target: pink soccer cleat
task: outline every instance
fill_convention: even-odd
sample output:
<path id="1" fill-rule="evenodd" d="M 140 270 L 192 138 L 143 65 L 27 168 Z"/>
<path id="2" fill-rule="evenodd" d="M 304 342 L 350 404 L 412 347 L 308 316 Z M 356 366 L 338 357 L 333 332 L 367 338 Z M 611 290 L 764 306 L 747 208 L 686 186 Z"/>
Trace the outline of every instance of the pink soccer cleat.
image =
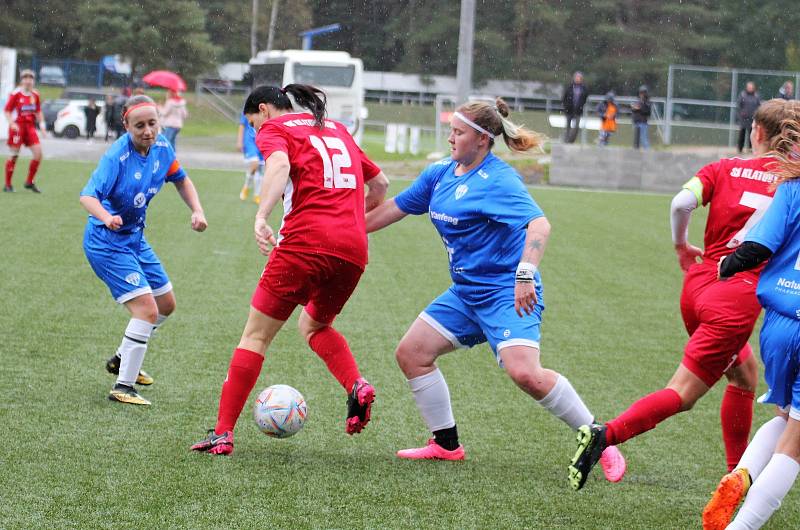
<path id="1" fill-rule="evenodd" d="M 370 420 L 371 414 L 371 407 L 375 397 L 375 388 L 363 378 L 359 378 L 354 384 L 351 393 L 348 395 L 347 404 L 346 433 L 350 435 L 361 432 Z"/>
<path id="2" fill-rule="evenodd" d="M 602 453 L 600 459 L 600 463 L 607 481 L 614 483 L 621 481 L 625 474 L 627 467 L 625 458 L 616 446 L 608 446 Z"/>
<path id="3" fill-rule="evenodd" d="M 465 457 L 465 451 L 462 445 L 451 451 L 444 448 L 438 445 L 432 437 L 424 447 L 400 450 L 396 454 L 400 459 L 421 460 L 427 459 L 432 460 L 464 461 Z"/>
<path id="4" fill-rule="evenodd" d="M 227 431 L 221 434 L 216 434 L 212 428 L 210 429 L 206 438 L 192 445 L 189 450 L 200 452 L 204 452 L 217 455 L 230 455 L 233 451 L 233 432 Z"/>

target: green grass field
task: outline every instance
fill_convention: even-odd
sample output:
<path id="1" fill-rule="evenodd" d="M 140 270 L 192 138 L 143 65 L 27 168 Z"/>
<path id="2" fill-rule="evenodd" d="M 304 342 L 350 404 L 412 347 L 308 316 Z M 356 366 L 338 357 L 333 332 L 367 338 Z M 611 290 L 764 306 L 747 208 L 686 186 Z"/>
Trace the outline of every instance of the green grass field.
<path id="1" fill-rule="evenodd" d="M 294 318 L 270 349 L 257 389 L 280 382 L 297 387 L 309 402 L 306 428 L 290 440 L 271 440 L 257 430 L 248 405 L 236 432 L 236 452 L 229 458 L 190 454 L 187 448 L 213 424 L 220 387 L 246 317 L 249 298 L 264 263 L 250 235 L 255 205 L 238 201 L 240 172 L 193 171 L 211 225 L 205 234 L 190 232 L 188 212 L 169 185 L 150 207 L 148 237 L 171 275 L 178 301 L 178 310 L 152 342 L 144 366 L 157 380 L 141 392 L 155 403 L 148 409 L 110 403 L 105 397 L 114 379 L 104 371 L 104 360 L 115 350 L 128 317 L 89 268 L 80 248 L 85 217 L 76 198 L 94 164 L 44 162 L 40 182 L 45 194 L 2 194 L 0 314 L 0 419 L 7 434 L 0 456 L 1 528 L 566 528 L 667 529 L 699 528 L 700 512 L 725 468 L 717 411 L 723 387 L 715 388 L 695 409 L 622 446 L 630 467 L 622 484 L 604 483 L 599 468 L 579 494 L 568 489 L 566 467 L 575 448 L 574 435 L 513 385 L 484 346 L 446 356 L 440 364 L 450 386 L 459 429 L 469 457 L 464 464 L 396 461 L 393 451 L 423 443 L 428 436 L 392 354 L 396 343 L 422 308 L 448 286 L 445 252 L 426 218 L 412 218 L 371 237 L 371 262 L 358 290 L 336 324 L 351 342 L 365 374 L 378 389 L 373 422 L 358 437 L 344 435 L 345 394 L 295 332 Z M 685 339 L 677 306 L 681 277 L 669 243 L 668 196 L 532 189 L 555 228 L 542 267 L 546 290 L 542 348 L 544 364 L 565 373 L 599 418 L 612 417 L 645 392 L 662 387 L 677 366 Z M 796 487 L 767 528 L 792 528 L 800 516 Z M 772 416 L 771 410 L 757 404 L 755 426 Z M 702 213 L 694 222 L 694 241 L 699 241 Z M 408 184 L 397 182 L 392 193 Z"/>

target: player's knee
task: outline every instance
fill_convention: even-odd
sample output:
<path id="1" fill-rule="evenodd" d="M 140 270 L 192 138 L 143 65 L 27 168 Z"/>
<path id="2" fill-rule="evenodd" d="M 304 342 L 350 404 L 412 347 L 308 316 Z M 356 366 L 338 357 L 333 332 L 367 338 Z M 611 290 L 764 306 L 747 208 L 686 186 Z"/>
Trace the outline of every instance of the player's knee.
<path id="1" fill-rule="evenodd" d="M 548 386 L 548 380 L 544 371 L 541 367 L 535 367 L 527 365 L 519 364 L 517 365 L 506 366 L 506 372 L 515 384 L 532 395 L 544 397 L 550 389 Z"/>
<path id="2" fill-rule="evenodd" d="M 412 374 L 415 374 L 417 370 L 420 366 L 425 364 L 420 358 L 417 348 L 414 348 L 412 344 L 401 340 L 395 351 L 395 358 L 398 365 L 402 372 L 408 377 Z"/>
<path id="3" fill-rule="evenodd" d="M 151 303 L 144 303 L 140 304 L 133 313 L 134 317 L 152 323 L 150 324 L 155 324 L 157 320 L 158 312 L 158 308 L 154 301 Z"/>
<path id="4" fill-rule="evenodd" d="M 173 298 L 164 301 L 158 304 L 158 313 L 164 316 L 169 316 L 175 311 L 176 307 L 176 301 L 173 296 Z"/>

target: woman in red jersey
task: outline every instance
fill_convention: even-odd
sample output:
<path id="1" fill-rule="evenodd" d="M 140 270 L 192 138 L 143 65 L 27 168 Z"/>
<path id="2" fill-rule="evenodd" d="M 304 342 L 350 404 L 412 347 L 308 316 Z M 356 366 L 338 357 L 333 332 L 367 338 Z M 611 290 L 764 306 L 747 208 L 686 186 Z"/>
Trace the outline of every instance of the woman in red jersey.
<path id="1" fill-rule="evenodd" d="M 46 127 L 41 105 L 40 94 L 34 89 L 35 81 L 35 76 L 32 70 L 23 70 L 20 75 L 20 85 L 9 96 L 4 109 L 5 116 L 9 124 L 7 144 L 11 153 L 5 164 L 5 177 L 4 192 L 13 192 L 12 178 L 19 152 L 23 144 L 31 150 L 32 159 L 29 165 L 28 175 L 24 187 L 36 193 L 41 193 L 34 181 L 42 156 L 42 152 L 37 131 L 37 122 L 42 134 L 46 133 Z"/>
<path id="2" fill-rule="evenodd" d="M 256 143 L 266 162 L 259 209 L 255 221 L 255 235 L 260 251 L 270 258 L 252 298 L 249 317 L 239 344 L 235 350 L 221 394 L 217 424 L 205 439 L 193 445 L 191 450 L 228 455 L 233 451 L 233 428 L 259 375 L 266 349 L 298 304 L 304 307 L 299 319 L 300 332 L 348 394 L 345 431 L 349 434 L 359 433 L 369 421 L 374 389 L 361 375 L 347 341 L 331 325 L 353 292 L 367 263 L 367 240 L 364 214 L 382 202 L 388 187 L 388 181 L 380 169 L 366 157 L 342 124 L 326 118 L 325 95 L 321 90 L 307 85 L 290 84 L 284 88 L 260 85 L 249 95 L 243 112 L 257 131 Z M 277 235 L 267 223 L 268 217 L 281 197 L 283 201 L 283 222 Z M 309 112 L 294 112 L 290 96 Z M 364 184 L 370 189 L 365 197 Z"/>
<path id="3" fill-rule="evenodd" d="M 673 199 L 671 209 L 673 241 L 680 265 L 685 274 L 680 304 L 684 323 L 690 336 L 681 364 L 665 388 L 641 398 L 620 415 L 603 425 L 585 425 L 579 430 L 577 451 L 570 466 L 570 484 L 580 490 L 604 447 L 618 444 L 654 428 L 659 423 L 680 412 L 688 410 L 724 375 L 728 381 L 720 411 L 728 471 L 735 467 L 747 446 L 752 421 L 754 396 L 758 378 L 756 361 L 748 342 L 761 308 L 756 297 L 756 287 L 762 266 L 738 275 L 725 282 L 716 282 L 718 261 L 740 245 L 748 231 L 758 222 L 773 199 L 775 176 L 770 171 L 777 161 L 768 154 L 784 145 L 781 141 L 787 121 L 797 116 L 797 103 L 774 99 L 763 104 L 754 115 L 751 142 L 756 159 L 727 158 L 703 167 Z M 709 205 L 703 250 L 688 243 L 688 228 L 692 211 L 701 205 Z"/>

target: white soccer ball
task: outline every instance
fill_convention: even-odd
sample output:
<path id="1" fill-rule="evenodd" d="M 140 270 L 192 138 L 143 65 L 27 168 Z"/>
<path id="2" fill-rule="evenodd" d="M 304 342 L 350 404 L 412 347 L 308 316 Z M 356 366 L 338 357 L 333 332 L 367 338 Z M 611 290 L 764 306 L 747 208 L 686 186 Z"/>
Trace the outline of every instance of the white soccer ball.
<path id="1" fill-rule="evenodd" d="M 291 386 L 285 385 L 272 385 L 261 392 L 256 400 L 254 408 L 254 418 L 260 430 L 268 436 L 278 438 L 286 438 L 292 436 L 302 429 L 307 415 L 307 406 L 302 394 Z"/>

